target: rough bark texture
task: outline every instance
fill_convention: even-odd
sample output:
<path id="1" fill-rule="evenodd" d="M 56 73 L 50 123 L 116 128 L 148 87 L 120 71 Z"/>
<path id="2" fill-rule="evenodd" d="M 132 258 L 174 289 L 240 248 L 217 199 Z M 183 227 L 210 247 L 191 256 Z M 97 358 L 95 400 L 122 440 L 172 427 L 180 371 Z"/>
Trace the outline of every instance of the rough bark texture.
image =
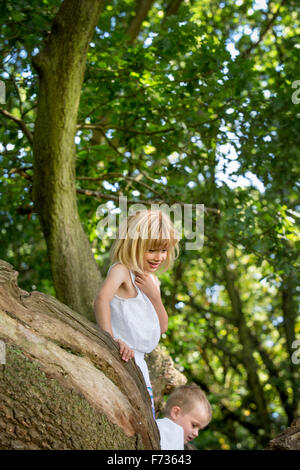
<path id="1" fill-rule="evenodd" d="M 187 381 L 186 377 L 177 370 L 175 368 L 172 360 L 159 346 L 150 354 L 146 355 L 146 360 L 149 370 L 154 397 L 155 405 L 155 409 L 158 414 L 161 410 L 162 411 L 165 403 L 163 397 L 170 394 L 177 386 L 184 385 Z"/>
<path id="2" fill-rule="evenodd" d="M 5 344 L 6 356 L 6 363 L 0 367 L 0 449 L 159 449 L 159 434 L 151 413 L 151 406 L 142 375 L 133 360 L 126 364 L 120 360 L 118 347 L 106 332 L 101 332 L 91 323 L 54 298 L 38 292 L 28 293 L 19 289 L 16 282 L 17 274 L 8 263 L 0 260 L 0 340 Z"/>
<path id="3" fill-rule="evenodd" d="M 285 431 L 270 441 L 268 445 L 265 450 L 300 450 L 300 416 L 294 420 L 289 428 Z"/>
<path id="4" fill-rule="evenodd" d="M 103 0 L 65 0 L 61 5 L 53 23 L 51 31 L 40 53 L 34 57 L 34 64 L 39 74 L 39 95 L 33 143 L 34 163 L 34 174 L 33 195 L 35 206 L 47 244 L 53 280 L 58 299 L 93 321 L 93 301 L 100 283 L 100 274 L 93 256 L 89 242 L 83 230 L 77 207 L 75 179 L 75 146 L 74 141 L 76 129 L 78 108 L 88 49 L 103 6 Z"/>

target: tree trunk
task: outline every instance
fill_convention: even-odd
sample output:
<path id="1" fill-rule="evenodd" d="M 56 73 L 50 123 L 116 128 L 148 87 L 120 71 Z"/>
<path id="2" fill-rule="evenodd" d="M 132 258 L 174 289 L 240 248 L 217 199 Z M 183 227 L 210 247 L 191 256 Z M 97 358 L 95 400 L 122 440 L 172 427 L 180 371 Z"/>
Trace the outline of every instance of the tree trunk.
<path id="1" fill-rule="evenodd" d="M 267 446 L 265 450 L 300 450 L 300 418 L 298 417 L 292 422 L 290 427 L 282 433 L 270 441 Z"/>
<path id="2" fill-rule="evenodd" d="M 86 61 L 86 56 L 103 4 L 102 0 L 65 0 L 61 5 L 53 23 L 52 29 L 43 49 L 33 60 L 39 75 L 39 96 L 33 144 L 34 158 L 34 173 L 33 198 L 47 245 L 54 285 L 57 298 L 91 320 L 94 318 L 92 305 L 100 282 L 100 274 L 93 256 L 88 239 L 82 227 L 77 208 L 75 177 L 75 146 L 74 142 L 78 108 Z"/>
<path id="3" fill-rule="evenodd" d="M 16 282 L 17 274 L 7 262 L 0 261 L 0 371 L 0 449 L 159 449 L 159 435 L 155 422 L 152 417 L 150 399 L 141 373 L 133 360 L 128 363 L 121 361 L 117 345 L 106 332 L 100 331 L 90 322 L 54 298 L 38 292 L 28 293 L 19 289 Z M 3 346 L 5 350 L 5 360 L 3 360 Z"/>
<path id="4" fill-rule="evenodd" d="M 247 374 L 247 381 L 257 408 L 258 417 L 260 421 L 260 426 L 264 429 L 266 437 L 270 431 L 270 420 L 267 408 L 267 406 L 262 386 L 260 382 L 257 370 L 257 364 L 253 354 L 255 350 L 251 338 L 251 333 L 246 323 L 246 320 L 244 316 L 240 294 L 235 284 L 235 272 L 229 269 L 229 261 L 225 254 L 224 256 L 223 274 L 227 291 L 231 302 L 233 312 L 238 328 L 238 332 L 240 343 L 242 346 L 241 355 L 243 359 L 243 363 Z"/>

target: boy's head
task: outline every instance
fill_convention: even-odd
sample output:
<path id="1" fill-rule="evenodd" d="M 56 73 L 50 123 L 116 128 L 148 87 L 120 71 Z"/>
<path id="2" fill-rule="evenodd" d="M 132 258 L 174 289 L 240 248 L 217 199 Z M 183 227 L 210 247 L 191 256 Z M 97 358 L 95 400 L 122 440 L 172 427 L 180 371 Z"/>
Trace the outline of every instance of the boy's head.
<path id="1" fill-rule="evenodd" d="M 189 385 L 184 385 L 177 388 L 172 392 L 166 404 L 164 412 L 165 416 L 167 417 L 184 429 L 184 444 L 196 438 L 200 430 L 206 427 L 211 420 L 212 414 L 211 406 L 202 390 L 195 384 L 191 384 Z"/>

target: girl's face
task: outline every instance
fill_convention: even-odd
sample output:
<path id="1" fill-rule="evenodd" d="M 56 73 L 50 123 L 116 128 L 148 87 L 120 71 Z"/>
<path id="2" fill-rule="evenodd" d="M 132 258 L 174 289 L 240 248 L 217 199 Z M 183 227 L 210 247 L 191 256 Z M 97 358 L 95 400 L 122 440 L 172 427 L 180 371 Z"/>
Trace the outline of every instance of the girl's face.
<path id="1" fill-rule="evenodd" d="M 144 253 L 144 271 L 150 272 L 155 272 L 162 263 L 166 260 L 167 256 L 167 249 L 157 249 L 153 250 L 149 250 Z"/>

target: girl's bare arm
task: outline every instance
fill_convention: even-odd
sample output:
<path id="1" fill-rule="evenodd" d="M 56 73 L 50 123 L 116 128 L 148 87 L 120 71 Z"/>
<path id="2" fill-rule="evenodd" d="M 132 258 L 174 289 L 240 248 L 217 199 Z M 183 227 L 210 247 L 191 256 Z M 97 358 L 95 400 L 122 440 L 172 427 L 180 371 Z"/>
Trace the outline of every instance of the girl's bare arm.
<path id="1" fill-rule="evenodd" d="M 96 319 L 98 326 L 109 333 L 113 338 L 113 334 L 111 324 L 111 319 L 110 302 L 115 294 L 119 286 L 126 280 L 127 270 L 125 266 L 118 264 L 119 265 L 113 266 L 97 294 L 94 304 L 94 308 Z M 123 360 L 127 362 L 130 359 L 134 357 L 134 353 L 132 349 L 128 347 L 128 345 L 121 340 L 117 339 L 120 349 L 120 353 Z"/>
<path id="2" fill-rule="evenodd" d="M 115 294 L 120 285 L 126 280 L 127 268 L 120 264 L 118 264 L 112 267 L 107 277 L 101 286 L 98 292 L 94 303 L 94 307 L 95 315 L 98 326 L 109 333 L 113 336 L 111 322 L 110 302 Z"/>

